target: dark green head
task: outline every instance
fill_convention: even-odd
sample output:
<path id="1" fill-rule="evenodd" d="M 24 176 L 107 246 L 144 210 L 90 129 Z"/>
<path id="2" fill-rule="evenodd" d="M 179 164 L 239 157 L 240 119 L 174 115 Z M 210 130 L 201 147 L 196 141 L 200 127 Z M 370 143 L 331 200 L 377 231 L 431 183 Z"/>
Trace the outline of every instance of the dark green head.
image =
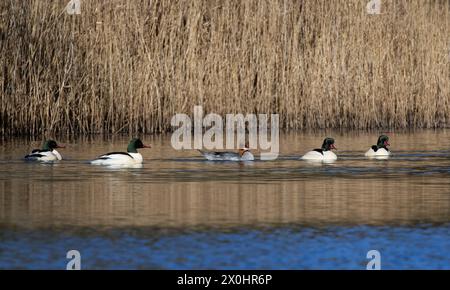
<path id="1" fill-rule="evenodd" d="M 387 149 L 387 146 L 390 146 L 389 142 L 387 141 L 389 141 L 389 137 L 385 135 L 380 135 L 382 136 L 379 136 L 377 143 L 377 148 L 383 148 Z"/>
<path id="2" fill-rule="evenodd" d="M 132 153 L 137 153 L 137 149 L 142 148 L 150 148 L 150 146 L 144 145 L 142 141 L 138 138 L 133 138 L 129 143 L 129 144 L 127 148 L 127 152 Z"/>
<path id="3" fill-rule="evenodd" d="M 321 149 L 324 151 L 328 151 L 332 149 L 337 149 L 334 145 L 335 142 L 333 138 L 330 138 L 328 137 L 324 139 Z"/>
<path id="4" fill-rule="evenodd" d="M 64 148 L 64 146 L 58 145 L 56 141 L 52 140 L 46 140 L 44 144 L 42 149 L 45 150 L 47 150 L 52 151 L 53 149 L 60 148 Z"/>

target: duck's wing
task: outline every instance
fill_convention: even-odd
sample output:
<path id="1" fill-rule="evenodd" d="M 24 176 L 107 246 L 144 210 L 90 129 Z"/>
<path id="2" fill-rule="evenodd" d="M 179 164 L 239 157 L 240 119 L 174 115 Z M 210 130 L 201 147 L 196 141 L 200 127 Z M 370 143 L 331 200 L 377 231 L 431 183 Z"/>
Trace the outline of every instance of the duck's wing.
<path id="1" fill-rule="evenodd" d="M 105 154 L 98 157 L 97 159 L 103 160 L 114 159 L 121 159 L 126 158 L 124 159 L 133 158 L 129 153 L 125 152 L 111 152 L 106 154 Z"/>
<path id="2" fill-rule="evenodd" d="M 55 156 L 51 151 L 47 150 L 43 150 L 35 149 L 29 154 L 24 157 L 27 160 L 35 161 L 36 160 L 53 159 Z"/>
<path id="3" fill-rule="evenodd" d="M 30 154 L 28 154 L 24 157 L 27 158 L 31 158 L 35 157 L 35 158 L 39 157 L 43 157 L 46 156 L 46 152 L 50 152 L 49 150 L 33 149 Z"/>
<path id="4" fill-rule="evenodd" d="M 24 158 L 28 160 L 38 160 L 38 159 L 43 157 L 45 156 L 44 154 L 36 153 L 30 153 L 32 154 L 27 154 Z"/>

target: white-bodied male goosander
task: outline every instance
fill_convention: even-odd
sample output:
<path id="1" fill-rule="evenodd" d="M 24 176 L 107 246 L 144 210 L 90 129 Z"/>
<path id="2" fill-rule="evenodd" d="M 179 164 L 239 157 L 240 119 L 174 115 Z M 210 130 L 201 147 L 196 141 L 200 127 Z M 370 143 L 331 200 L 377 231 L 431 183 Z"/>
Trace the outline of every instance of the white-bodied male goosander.
<path id="1" fill-rule="evenodd" d="M 113 152 L 105 154 L 100 156 L 96 159 L 91 161 L 91 164 L 98 165 L 114 165 L 112 166 L 119 165 L 117 166 L 126 165 L 134 165 L 143 163 L 143 158 L 141 154 L 137 152 L 137 149 L 142 148 L 152 148 L 148 145 L 144 145 L 140 139 L 134 137 L 130 142 L 127 148 L 127 152 Z"/>
<path id="2" fill-rule="evenodd" d="M 232 152 L 208 152 L 200 150 L 198 150 L 207 160 L 212 161 L 253 161 L 254 157 L 247 145 L 240 149 L 238 153 Z"/>
<path id="3" fill-rule="evenodd" d="M 334 139 L 328 137 L 324 139 L 322 146 L 320 149 L 315 149 L 307 153 L 301 157 L 301 159 L 311 161 L 333 161 L 337 160 L 337 155 L 330 150 L 335 149 L 337 148 L 334 145 Z"/>
<path id="4" fill-rule="evenodd" d="M 378 137 L 377 145 L 373 145 L 365 154 L 366 157 L 388 157 L 391 153 L 387 147 L 390 146 L 389 139 L 389 137 L 385 135 L 382 135 Z"/>
<path id="5" fill-rule="evenodd" d="M 58 145 L 56 141 L 52 140 L 47 140 L 44 144 L 42 148 L 43 149 L 35 149 L 29 154 L 25 156 L 25 160 L 29 161 L 50 162 L 55 161 L 62 160 L 62 156 L 60 154 L 56 149 L 57 148 L 65 148 L 65 146 L 59 145 Z"/>

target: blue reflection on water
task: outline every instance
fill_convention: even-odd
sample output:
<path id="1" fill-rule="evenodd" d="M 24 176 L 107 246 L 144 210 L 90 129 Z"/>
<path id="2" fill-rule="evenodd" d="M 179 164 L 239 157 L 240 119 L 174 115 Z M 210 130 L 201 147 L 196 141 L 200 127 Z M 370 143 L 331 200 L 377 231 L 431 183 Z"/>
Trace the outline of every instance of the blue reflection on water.
<path id="1" fill-rule="evenodd" d="M 57 269 L 65 269 L 67 261 L 65 255 L 71 248 L 81 251 L 81 269 L 365 269 L 368 262 L 366 255 L 368 251 L 374 249 L 381 252 L 381 269 L 450 269 L 450 225 L 422 227 L 379 227 L 367 226 L 318 228 L 286 227 L 267 229 L 213 230 L 187 231 L 164 231 L 144 228 L 122 231 L 116 229 L 96 231 L 94 229 L 70 231 L 66 230 L 3 230 L 0 236 L 0 268 Z"/>

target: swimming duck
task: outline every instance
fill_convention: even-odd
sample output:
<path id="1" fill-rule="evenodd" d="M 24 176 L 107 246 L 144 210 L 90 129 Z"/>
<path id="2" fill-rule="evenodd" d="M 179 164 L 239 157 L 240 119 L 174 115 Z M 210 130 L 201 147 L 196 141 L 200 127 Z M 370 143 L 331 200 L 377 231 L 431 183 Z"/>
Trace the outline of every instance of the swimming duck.
<path id="1" fill-rule="evenodd" d="M 366 157 L 382 157 L 389 156 L 391 153 L 387 147 L 390 146 L 389 139 L 389 137 L 385 135 L 382 135 L 378 137 L 377 145 L 373 145 L 365 154 Z"/>
<path id="2" fill-rule="evenodd" d="M 56 149 L 57 148 L 64 148 L 66 147 L 62 145 L 58 145 L 56 141 L 52 140 L 47 140 L 44 144 L 42 148 L 43 149 L 36 149 L 32 150 L 32 152 L 24 157 L 27 161 L 32 161 L 49 162 L 53 161 L 62 160 L 62 156 L 60 154 Z"/>
<path id="3" fill-rule="evenodd" d="M 307 153 L 300 158 L 304 160 L 315 161 L 333 161 L 337 160 L 337 158 L 336 154 L 331 151 L 333 149 L 337 149 L 334 145 L 335 142 L 333 138 L 328 137 L 324 139 L 322 146 L 320 149 L 315 149 Z"/>
<path id="4" fill-rule="evenodd" d="M 232 152 L 208 152 L 200 150 L 198 150 L 207 160 L 214 161 L 253 161 L 254 157 L 247 145 L 240 149 L 239 149 L 238 153 Z"/>
<path id="5" fill-rule="evenodd" d="M 137 149 L 144 148 L 151 148 L 151 146 L 143 144 L 141 140 L 137 138 L 133 138 L 129 143 L 127 148 L 127 152 L 113 152 L 105 154 L 100 156 L 96 159 L 91 161 L 91 164 L 98 165 L 129 165 L 142 164 L 143 160 L 142 154 L 138 153 Z"/>

